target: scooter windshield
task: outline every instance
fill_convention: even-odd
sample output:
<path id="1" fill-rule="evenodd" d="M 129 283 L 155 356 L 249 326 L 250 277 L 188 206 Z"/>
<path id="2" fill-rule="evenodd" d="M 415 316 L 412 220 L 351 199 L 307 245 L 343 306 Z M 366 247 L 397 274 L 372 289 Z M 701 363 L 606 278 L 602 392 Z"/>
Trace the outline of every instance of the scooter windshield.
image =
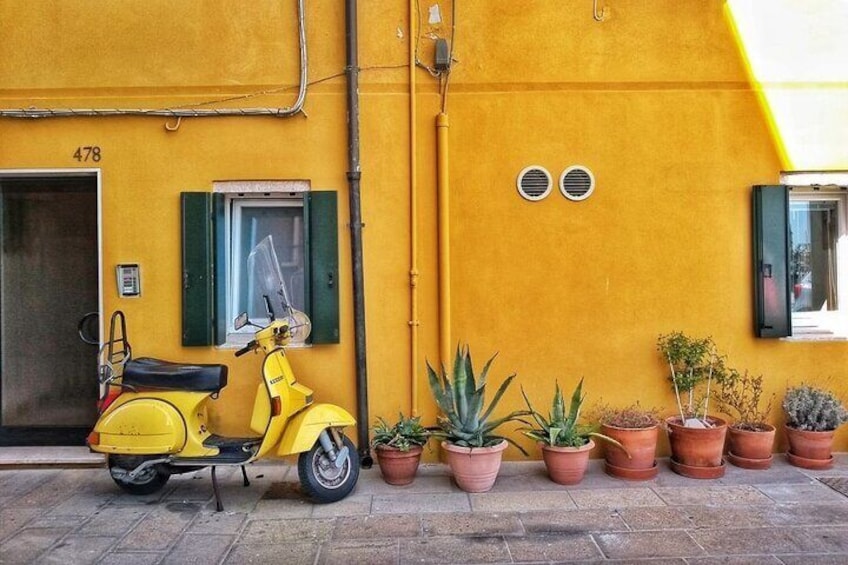
<path id="1" fill-rule="evenodd" d="M 306 314 L 293 308 L 279 265 L 273 242 L 272 236 L 268 235 L 255 246 L 248 256 L 248 265 L 249 285 L 259 297 L 265 300 L 273 319 L 287 319 L 291 332 L 291 342 L 304 342 L 310 333 L 311 323 Z"/>

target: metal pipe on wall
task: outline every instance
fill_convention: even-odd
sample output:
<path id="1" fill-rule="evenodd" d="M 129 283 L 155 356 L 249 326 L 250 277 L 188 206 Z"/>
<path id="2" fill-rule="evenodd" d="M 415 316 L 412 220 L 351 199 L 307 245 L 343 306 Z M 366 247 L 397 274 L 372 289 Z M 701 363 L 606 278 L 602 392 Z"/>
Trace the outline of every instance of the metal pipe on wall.
<path id="1" fill-rule="evenodd" d="M 360 188 L 361 171 L 360 162 L 358 63 L 357 6 L 356 0 L 346 0 L 345 7 L 346 32 L 348 135 L 348 171 L 350 218 L 354 311 L 355 354 L 356 362 L 358 451 L 360 455 L 361 465 L 367 469 L 374 464 L 370 454 L 368 426 L 369 421 L 367 375 L 364 288 L 361 205 Z"/>
<path id="2" fill-rule="evenodd" d="M 437 178 L 439 239 L 438 243 L 439 255 L 439 287 L 440 351 L 441 361 L 446 366 L 450 366 L 451 352 L 451 314 L 450 269 L 451 265 L 450 250 L 450 216 L 449 183 L 449 121 L 447 113 L 439 113 L 436 117 L 437 145 Z"/>
<path id="3" fill-rule="evenodd" d="M 415 48 L 418 31 L 415 22 L 415 0 L 410 0 L 409 5 L 409 109 L 410 193 L 410 316 L 409 324 L 410 328 L 410 340 L 411 410 L 412 416 L 419 416 L 418 386 L 419 380 L 418 358 L 419 346 L 418 291 L 417 287 L 419 274 L 418 267 L 418 241 L 417 180 L 416 176 L 417 168 L 417 130 L 416 123 L 417 117 L 415 96 L 416 90 L 416 60 Z"/>

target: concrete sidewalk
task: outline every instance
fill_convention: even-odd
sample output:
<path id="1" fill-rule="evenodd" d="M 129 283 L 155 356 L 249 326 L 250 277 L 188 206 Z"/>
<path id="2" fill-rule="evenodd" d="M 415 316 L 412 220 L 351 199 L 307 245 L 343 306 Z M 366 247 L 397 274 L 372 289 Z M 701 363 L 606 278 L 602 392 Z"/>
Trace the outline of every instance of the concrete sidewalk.
<path id="1" fill-rule="evenodd" d="M 814 472 L 791 468 L 779 454 L 769 471 L 747 471 L 729 466 L 725 478 L 703 482 L 673 475 L 664 459 L 657 479 L 632 484 L 605 476 L 600 461 L 593 461 L 584 482 L 568 489 L 548 481 L 541 461 L 506 463 L 492 492 L 470 495 L 455 488 L 444 465 L 423 465 L 413 486 L 396 488 L 383 483 L 378 469 L 363 470 L 356 491 L 341 503 L 317 506 L 301 499 L 295 468 L 284 464 L 254 464 L 247 469 L 253 485 L 244 488 L 237 468 L 219 473 L 225 512 L 215 513 L 209 470 L 173 477 L 160 494 L 140 498 L 121 493 L 104 469 L 0 469 L 0 563 L 100 563 L 125 565 L 155 563 L 265 563 L 324 564 L 624 562 L 675 563 L 848 564 L 848 498 L 817 479 L 848 486 L 848 455 L 839 455 L 833 470 Z"/>

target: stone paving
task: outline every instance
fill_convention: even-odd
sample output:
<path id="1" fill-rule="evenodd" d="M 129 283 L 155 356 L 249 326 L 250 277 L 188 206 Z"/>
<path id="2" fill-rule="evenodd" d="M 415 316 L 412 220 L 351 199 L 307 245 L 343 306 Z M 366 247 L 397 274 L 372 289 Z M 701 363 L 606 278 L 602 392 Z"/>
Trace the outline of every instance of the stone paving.
<path id="1" fill-rule="evenodd" d="M 673 475 L 663 459 L 658 478 L 643 482 L 626 482 L 605 476 L 600 461 L 594 461 L 581 485 L 566 488 L 549 482 L 539 461 L 506 463 L 492 492 L 470 495 L 455 488 L 444 465 L 423 465 L 414 484 L 404 488 L 384 484 L 377 468 L 363 471 L 353 495 L 333 505 L 315 505 L 301 498 L 296 469 L 283 463 L 250 465 L 248 472 L 252 485 L 244 488 L 237 468 L 219 472 L 225 511 L 215 513 L 209 470 L 174 477 L 157 495 L 134 497 L 120 492 L 103 469 L 0 469 L 0 563 L 204 564 L 229 563 L 353 564 L 601 562 L 671 564 L 848 564 L 848 498 L 818 481 L 817 477 L 848 477 L 848 455 L 839 455 L 833 470 L 815 472 L 795 469 L 778 456 L 769 471 L 747 471 L 728 466 L 724 479 L 703 481 Z"/>

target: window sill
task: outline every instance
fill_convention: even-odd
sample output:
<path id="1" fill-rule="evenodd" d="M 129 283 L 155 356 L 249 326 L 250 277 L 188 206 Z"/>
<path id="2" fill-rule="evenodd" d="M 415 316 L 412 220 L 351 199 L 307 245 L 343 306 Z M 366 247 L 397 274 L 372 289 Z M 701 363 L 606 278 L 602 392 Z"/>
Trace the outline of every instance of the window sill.
<path id="1" fill-rule="evenodd" d="M 228 334 L 226 343 L 215 346 L 216 349 L 224 351 L 241 349 L 243 347 L 253 338 L 254 333 L 246 334 Z M 285 346 L 286 350 L 308 349 L 312 348 L 312 344 L 308 343 L 293 343 Z"/>

